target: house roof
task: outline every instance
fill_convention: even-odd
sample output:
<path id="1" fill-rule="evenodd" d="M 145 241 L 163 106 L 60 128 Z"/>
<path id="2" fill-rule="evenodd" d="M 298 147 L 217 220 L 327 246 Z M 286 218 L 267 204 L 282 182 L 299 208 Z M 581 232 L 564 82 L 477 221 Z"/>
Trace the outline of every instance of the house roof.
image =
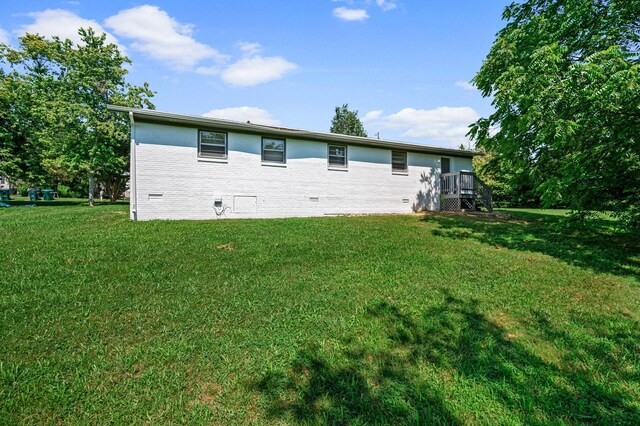
<path id="1" fill-rule="evenodd" d="M 264 136 L 273 136 L 286 138 L 338 143 L 400 150 L 458 157 L 471 157 L 481 154 L 479 152 L 429 146 L 421 144 L 346 135 L 324 132 L 311 131 L 271 126 L 220 119 L 202 116 L 179 114 L 146 109 L 139 109 L 112 105 L 108 105 L 108 109 L 115 112 L 132 113 L 135 121 L 165 124 L 231 131 L 242 133 L 257 134 Z"/>

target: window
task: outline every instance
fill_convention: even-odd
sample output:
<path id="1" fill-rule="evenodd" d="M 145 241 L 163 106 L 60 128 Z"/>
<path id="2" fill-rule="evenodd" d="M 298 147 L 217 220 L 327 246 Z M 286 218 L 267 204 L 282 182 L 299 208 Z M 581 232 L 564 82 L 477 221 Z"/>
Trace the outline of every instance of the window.
<path id="1" fill-rule="evenodd" d="M 285 146 L 285 139 L 280 139 L 266 138 L 266 137 L 262 139 L 262 161 L 272 163 L 286 163 Z"/>
<path id="2" fill-rule="evenodd" d="M 342 145 L 328 145 L 328 167 L 347 168 L 347 147 Z"/>
<path id="3" fill-rule="evenodd" d="M 227 157 L 227 134 L 222 132 L 199 130 L 198 157 L 226 159 Z"/>
<path id="4" fill-rule="evenodd" d="M 405 173 L 408 171 L 407 160 L 407 152 L 392 151 L 392 172 Z"/>

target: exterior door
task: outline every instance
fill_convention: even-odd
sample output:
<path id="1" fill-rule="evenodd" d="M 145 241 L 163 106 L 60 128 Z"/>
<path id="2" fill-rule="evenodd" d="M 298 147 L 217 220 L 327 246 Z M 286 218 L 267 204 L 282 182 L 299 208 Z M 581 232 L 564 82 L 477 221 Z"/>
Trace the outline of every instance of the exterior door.
<path id="1" fill-rule="evenodd" d="M 450 158 L 441 157 L 441 172 L 442 174 L 446 173 L 450 173 L 451 168 L 450 165 Z"/>
<path id="2" fill-rule="evenodd" d="M 451 159 L 446 157 L 441 157 L 441 160 L 442 192 L 446 194 L 453 194 L 457 193 L 457 176 L 445 176 L 443 175 L 451 172 Z"/>

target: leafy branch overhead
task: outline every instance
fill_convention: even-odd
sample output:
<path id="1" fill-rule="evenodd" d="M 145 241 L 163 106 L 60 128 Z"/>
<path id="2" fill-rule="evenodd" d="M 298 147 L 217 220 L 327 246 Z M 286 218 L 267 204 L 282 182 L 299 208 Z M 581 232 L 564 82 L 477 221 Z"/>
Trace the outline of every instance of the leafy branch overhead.
<path id="1" fill-rule="evenodd" d="M 18 49 L 4 47 L 0 53 L 0 60 L 10 66 L 10 71 L 0 75 L 0 101 L 5 108 L 0 113 L 1 132 L 0 137 L 0 174 L 5 174 L 16 180 L 24 180 L 35 186 L 70 181 L 80 176 L 87 176 L 91 187 L 94 177 L 106 185 L 115 180 L 121 180 L 128 168 L 128 125 L 126 118 L 110 114 L 105 107 L 110 103 L 142 108 L 153 108 L 150 98 L 154 95 L 146 82 L 141 86 L 134 86 L 126 82 L 127 66 L 131 61 L 120 53 L 116 44 L 107 44 L 105 34 L 98 35 L 91 29 L 80 29 L 81 43 L 77 45 L 69 40 L 52 39 L 48 40 L 41 36 L 28 34 L 21 38 Z"/>
<path id="2" fill-rule="evenodd" d="M 494 114 L 476 121 L 469 134 L 477 141 L 478 146 L 494 153 L 494 160 L 503 162 L 502 167 L 511 178 L 521 181 L 524 174 L 545 206 L 564 205 L 580 213 L 595 210 L 612 210 L 632 226 L 640 226 L 640 69 L 640 0 L 529 0 L 508 6 L 502 16 L 508 23 L 499 33 L 484 63 L 473 81 L 485 97 L 493 97 Z"/>

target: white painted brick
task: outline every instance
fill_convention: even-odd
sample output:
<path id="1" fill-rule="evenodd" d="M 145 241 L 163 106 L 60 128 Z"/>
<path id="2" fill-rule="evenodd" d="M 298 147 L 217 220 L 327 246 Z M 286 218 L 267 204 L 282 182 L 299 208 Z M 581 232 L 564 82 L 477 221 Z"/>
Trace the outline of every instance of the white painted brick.
<path id="1" fill-rule="evenodd" d="M 221 218 L 258 218 L 321 216 L 331 214 L 409 213 L 419 210 L 436 210 L 440 205 L 437 184 L 440 172 L 439 155 L 408 152 L 408 175 L 393 175 L 391 169 L 391 149 L 354 146 L 348 146 L 348 171 L 329 170 L 327 163 L 327 144 L 322 142 L 288 139 L 286 143 L 287 160 L 286 167 L 272 167 L 261 164 L 261 136 L 228 132 L 228 162 L 203 161 L 197 157 L 197 129 L 193 128 L 145 123 L 135 123 L 136 157 L 137 219 L 209 219 L 218 218 L 213 206 L 216 197 L 222 199 L 225 211 Z M 233 212 L 234 199 L 236 195 L 257 197 L 257 210 L 254 214 Z M 471 170 L 471 158 L 451 158 L 452 171 Z M 149 194 L 162 194 L 161 199 L 149 200 Z"/>

